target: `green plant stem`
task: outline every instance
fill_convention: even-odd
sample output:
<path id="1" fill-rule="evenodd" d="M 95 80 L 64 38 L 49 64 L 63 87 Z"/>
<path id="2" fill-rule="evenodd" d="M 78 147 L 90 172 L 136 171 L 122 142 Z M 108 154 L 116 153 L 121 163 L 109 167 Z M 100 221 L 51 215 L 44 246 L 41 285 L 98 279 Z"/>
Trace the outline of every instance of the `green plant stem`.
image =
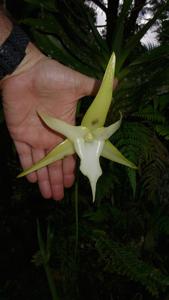
<path id="1" fill-rule="evenodd" d="M 42 258 L 43 264 L 46 274 L 48 282 L 49 287 L 52 297 L 53 300 L 60 300 L 59 296 L 58 296 L 54 280 L 52 275 L 51 270 L 48 263 L 48 254 L 46 253 L 46 249 L 42 236 L 39 221 L 37 221 L 37 232 L 38 240 L 40 251 Z"/>
<path id="2" fill-rule="evenodd" d="M 79 233 L 79 225 L 78 210 L 78 179 L 75 184 L 75 259 L 77 256 L 78 247 Z"/>
<path id="3" fill-rule="evenodd" d="M 52 297 L 53 300 L 60 300 L 60 299 L 57 293 L 55 284 L 54 280 L 52 276 L 51 270 L 47 263 L 44 262 L 43 264 L 46 274 L 49 287 Z"/>

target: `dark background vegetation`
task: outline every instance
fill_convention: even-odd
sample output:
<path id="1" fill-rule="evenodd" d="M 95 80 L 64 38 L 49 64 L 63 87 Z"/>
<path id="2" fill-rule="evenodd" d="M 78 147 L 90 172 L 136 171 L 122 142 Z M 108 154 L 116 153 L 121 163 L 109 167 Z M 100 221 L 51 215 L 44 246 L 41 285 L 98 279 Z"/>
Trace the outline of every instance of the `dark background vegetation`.
<path id="1" fill-rule="evenodd" d="M 36 0 L 14 1 L 6 1 L 7 7 L 11 14 L 24 28 L 38 47 L 45 53 L 65 64 L 88 75 L 102 78 L 106 64 L 112 51 L 116 52 L 117 60 L 116 75 L 119 79 L 119 85 L 114 96 L 114 104 L 110 111 L 108 123 L 116 120 L 120 109 L 123 114 L 123 123 L 119 131 L 112 137 L 112 141 L 124 154 L 139 167 L 137 172 L 105 160 L 101 161 L 104 175 L 99 179 L 95 205 L 91 201 L 91 194 L 88 181 L 78 173 L 75 187 L 66 191 L 64 200 L 60 203 L 42 199 L 36 185 L 28 184 L 25 179 L 17 180 L 16 176 L 20 170 L 17 156 L 2 116 L 0 127 L 0 183 L 1 187 L 0 208 L 0 300 L 28 299 L 79 300 L 87 299 L 106 300 L 126 300 L 169 299 L 169 142 L 169 123 L 168 119 L 169 101 L 169 38 L 168 1 L 148 1 L 149 7 L 146 0 L 127 0 L 121 5 L 119 0 L 108 0 L 108 7 L 100 0 L 90 1 L 74 0 Z M 94 3 L 106 13 L 107 19 L 101 37 L 95 25 L 96 16 L 94 10 L 87 5 Z M 158 46 L 150 42 L 145 46 L 140 43 L 141 38 L 153 23 L 158 34 Z M 87 99 L 79 105 L 77 118 L 80 119 L 91 99 Z M 149 20 L 147 12 L 153 21 Z"/>

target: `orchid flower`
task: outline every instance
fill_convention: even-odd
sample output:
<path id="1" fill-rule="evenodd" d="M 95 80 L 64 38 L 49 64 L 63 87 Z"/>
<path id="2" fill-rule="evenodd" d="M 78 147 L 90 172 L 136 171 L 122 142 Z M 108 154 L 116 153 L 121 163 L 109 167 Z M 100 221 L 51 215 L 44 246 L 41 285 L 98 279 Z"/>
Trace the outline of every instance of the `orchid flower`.
<path id="1" fill-rule="evenodd" d="M 45 113 L 38 112 L 40 117 L 48 127 L 63 135 L 67 138 L 62 143 L 58 145 L 42 159 L 31 167 L 23 171 L 18 177 L 21 177 L 48 165 L 57 160 L 63 159 L 66 156 L 71 155 L 76 152 L 80 159 L 80 169 L 83 174 L 88 177 L 92 189 L 93 201 L 95 200 L 96 184 L 98 179 L 102 173 L 99 160 L 101 156 L 110 160 L 132 168 L 136 170 L 136 166 L 122 155 L 118 149 L 107 139 L 118 130 L 122 121 L 122 117 L 120 114 L 120 119 L 113 124 L 107 127 L 103 127 L 105 122 L 112 99 L 114 74 L 115 68 L 115 54 L 113 53 L 110 59 L 103 78 L 101 86 L 95 98 L 85 114 L 83 118 L 80 126 L 73 126 L 63 121 L 44 114 Z"/>

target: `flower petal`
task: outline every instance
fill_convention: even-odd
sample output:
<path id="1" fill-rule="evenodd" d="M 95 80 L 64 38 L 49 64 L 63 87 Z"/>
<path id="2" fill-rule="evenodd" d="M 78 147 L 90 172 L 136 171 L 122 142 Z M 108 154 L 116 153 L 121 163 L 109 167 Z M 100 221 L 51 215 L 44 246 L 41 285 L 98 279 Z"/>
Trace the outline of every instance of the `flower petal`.
<path id="1" fill-rule="evenodd" d="M 101 156 L 110 160 L 124 165 L 134 169 L 137 169 L 136 165 L 128 160 L 129 159 L 126 159 L 118 149 L 108 141 L 106 141 L 104 145 L 103 150 L 101 154 Z"/>
<path id="2" fill-rule="evenodd" d="M 45 124 L 50 128 L 63 135 L 69 139 L 69 140 L 74 141 L 77 137 L 82 136 L 83 136 L 88 133 L 89 130 L 85 127 L 81 126 L 74 126 L 67 123 L 63 121 L 56 118 L 52 117 L 40 112 L 38 112 L 38 114 Z"/>
<path id="3" fill-rule="evenodd" d="M 120 128 L 122 120 L 122 115 L 120 112 L 120 119 L 118 121 L 111 125 L 107 127 L 98 128 L 93 131 L 94 136 L 98 139 L 103 140 L 107 140 L 112 135 Z"/>
<path id="4" fill-rule="evenodd" d="M 114 75 L 115 69 L 115 56 L 114 52 L 110 58 L 110 59 L 103 78 L 101 86 L 95 98 L 87 111 L 84 116 L 81 124 L 86 127 L 90 129 L 94 129 L 103 126 L 112 100 L 113 84 Z"/>
<path id="5" fill-rule="evenodd" d="M 66 139 L 65 141 L 58 145 L 52 150 L 42 159 L 35 164 L 29 168 L 25 170 L 16 177 L 19 178 L 29 174 L 52 163 L 57 160 L 63 159 L 65 156 L 72 155 L 75 151 L 73 145 L 70 141 Z"/>

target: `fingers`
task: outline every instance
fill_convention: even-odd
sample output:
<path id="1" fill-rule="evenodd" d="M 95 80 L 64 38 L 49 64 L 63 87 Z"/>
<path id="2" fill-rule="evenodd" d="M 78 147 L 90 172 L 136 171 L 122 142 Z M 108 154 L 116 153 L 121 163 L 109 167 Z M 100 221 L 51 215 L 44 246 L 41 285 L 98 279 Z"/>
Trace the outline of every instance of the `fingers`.
<path id="1" fill-rule="evenodd" d="M 75 166 L 75 158 L 72 156 L 68 156 L 70 157 L 67 157 L 63 160 L 56 161 L 56 162 L 48 166 L 48 171 L 50 183 L 51 191 L 53 200 L 59 200 L 63 199 L 64 195 L 64 187 L 69 188 L 67 187 L 71 187 L 74 181 L 75 175 L 74 176 Z"/>
<path id="2" fill-rule="evenodd" d="M 33 164 L 32 151 L 30 146 L 24 143 L 20 142 L 15 142 L 16 149 L 18 153 L 21 165 L 23 169 L 25 169 L 31 167 Z M 32 174 L 27 175 L 27 179 L 32 183 L 37 181 L 37 177 L 36 172 L 30 173 Z"/>
<path id="3" fill-rule="evenodd" d="M 40 169 L 36 172 L 38 181 L 39 189 L 42 195 L 45 199 L 51 198 L 52 196 L 52 192 L 50 183 L 49 178 L 48 170 L 47 167 L 45 167 Z M 41 159 L 45 156 L 45 151 L 41 149 L 33 149 L 32 154 L 34 164 L 35 163 Z"/>
<path id="4" fill-rule="evenodd" d="M 70 156 L 66 157 L 63 161 L 63 171 L 64 179 L 63 177 L 64 185 L 67 188 L 71 187 L 74 181 L 75 177 L 75 157 L 73 156 Z"/>
<path id="5" fill-rule="evenodd" d="M 63 176 L 62 163 L 62 161 L 60 160 L 48 166 L 49 177 L 51 189 L 52 194 L 52 198 L 55 200 L 61 200 L 64 196 Z"/>
<path id="6" fill-rule="evenodd" d="M 64 195 L 64 187 L 68 188 L 72 186 L 75 176 L 74 172 L 75 170 L 75 159 L 72 155 L 63 160 L 57 161 L 50 165 L 28 175 L 27 174 L 27 179 L 31 182 L 35 182 L 38 180 L 39 189 L 43 197 L 47 199 L 52 198 L 55 200 L 59 200 L 63 199 Z M 27 144 L 19 142 L 15 143 L 20 160 L 23 170 L 31 166 L 45 156 L 45 151 L 41 149 L 31 149 Z"/>
<path id="7" fill-rule="evenodd" d="M 63 160 L 56 161 L 56 162 L 48 166 L 48 172 L 50 184 L 52 198 L 55 200 L 59 200 L 63 199 L 64 195 L 64 187 L 69 188 L 67 187 L 71 187 L 74 181 L 75 175 L 74 176 L 75 164 L 75 158 L 72 156 L 68 156 L 70 157 L 67 157 Z"/>

